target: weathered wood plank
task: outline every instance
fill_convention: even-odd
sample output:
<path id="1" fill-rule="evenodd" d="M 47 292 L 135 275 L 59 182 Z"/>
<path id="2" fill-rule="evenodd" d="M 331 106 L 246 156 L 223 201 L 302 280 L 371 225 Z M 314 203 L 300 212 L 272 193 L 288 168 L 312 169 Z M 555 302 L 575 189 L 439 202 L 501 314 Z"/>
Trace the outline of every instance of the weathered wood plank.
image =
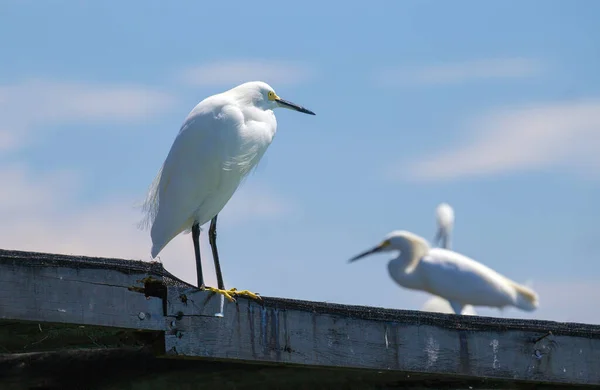
<path id="1" fill-rule="evenodd" d="M 202 316 L 215 317 L 215 315 L 220 314 L 224 307 L 228 302 L 223 296 L 216 294 L 202 292 L 195 288 L 186 288 L 172 287 L 168 289 L 166 315 L 173 317 L 177 317 L 186 314 L 191 314 L 195 316 Z"/>
<path id="2" fill-rule="evenodd" d="M 518 325 L 524 321 L 423 313 L 407 311 L 386 311 L 378 319 L 374 308 L 355 308 L 336 305 L 299 305 L 295 307 L 265 298 L 264 306 L 245 299 L 239 299 L 237 304 L 225 303 L 224 318 L 211 317 L 217 299 L 207 299 L 210 293 L 170 288 L 167 312 L 171 329 L 165 337 L 165 349 L 170 356 L 188 356 L 336 367 L 373 369 L 435 374 L 455 374 L 478 378 L 502 378 L 511 380 L 600 385 L 600 327 L 577 324 L 572 325 L 541 321 L 529 321 L 530 327 Z M 188 305 L 172 298 L 186 295 Z M 364 312 L 362 318 L 351 313 L 360 309 Z M 330 313 L 323 312 L 324 307 L 330 307 Z"/>
<path id="3" fill-rule="evenodd" d="M 266 364 L 238 364 L 230 362 L 214 362 L 192 359 L 158 359 L 146 349 L 128 348 L 109 348 L 98 350 L 75 350 L 55 352 L 0 355 L 0 374 L 2 390 L 42 389 L 149 390 L 187 390 L 194 389 L 239 390 L 280 390 L 328 390 L 333 389 L 356 390 L 438 390 L 442 389 L 465 390 L 518 390 L 573 390 L 573 386 L 545 386 L 537 384 L 523 384 L 505 380 L 477 379 L 452 376 L 436 376 L 388 371 L 346 370 L 304 367 L 300 366 L 277 366 Z"/>
<path id="4" fill-rule="evenodd" d="M 164 353 L 164 332 L 100 326 L 44 322 L 0 321 L 0 354 L 9 354 L 68 350 L 73 349 L 102 349 L 113 348 L 142 347 Z"/>
<path id="5" fill-rule="evenodd" d="M 33 266 L 26 261 L 19 260 L 9 261 L 5 259 L 0 264 L 0 319 L 46 322 L 53 322 L 157 330 L 164 329 L 163 300 L 157 297 L 147 297 L 138 292 L 130 291 L 130 287 L 144 287 L 140 280 L 149 275 L 142 273 L 125 273 L 107 268 L 99 269 L 90 267 L 56 266 Z"/>
<path id="6" fill-rule="evenodd" d="M 214 360 L 224 359 L 230 362 L 244 362 L 325 368 L 343 368 L 346 376 L 353 372 L 364 372 L 437 378 L 467 378 L 471 381 L 495 381 L 524 384 L 536 382 L 548 385 L 600 385 L 600 326 L 580 324 L 451 315 L 267 298 L 260 303 L 240 298 L 236 304 L 225 302 L 223 319 L 215 316 L 221 310 L 221 297 L 197 290 L 173 277 L 158 264 L 116 259 L 87 258 L 0 250 L 0 319 L 14 326 L 24 322 L 69 324 L 160 331 L 156 332 L 133 332 L 135 337 L 152 334 L 153 340 L 141 340 L 172 357 L 192 357 Z M 7 343 L 4 352 L 56 346 L 63 334 L 54 333 L 54 328 L 41 326 L 40 334 L 21 343 Z M 115 342 L 111 335 L 100 331 L 107 343 Z M 91 346 L 103 348 L 92 335 Z"/>

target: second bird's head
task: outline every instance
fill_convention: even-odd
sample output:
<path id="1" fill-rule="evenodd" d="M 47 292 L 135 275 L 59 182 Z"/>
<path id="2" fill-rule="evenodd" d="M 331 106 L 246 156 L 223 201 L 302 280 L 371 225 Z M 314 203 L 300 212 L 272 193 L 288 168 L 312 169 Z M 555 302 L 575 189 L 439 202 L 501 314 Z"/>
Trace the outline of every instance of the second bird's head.
<path id="1" fill-rule="evenodd" d="M 399 231 L 394 231 L 390 233 L 376 246 L 355 256 L 348 261 L 350 263 L 376 253 L 408 250 L 416 246 L 427 246 L 427 243 L 420 237 L 410 232 L 401 230 Z"/>
<path id="2" fill-rule="evenodd" d="M 255 106 L 265 109 L 272 109 L 280 107 L 292 110 L 311 115 L 315 115 L 315 113 L 299 105 L 283 99 L 277 95 L 273 88 L 264 82 L 256 81 L 242 84 L 229 91 L 237 93 L 241 98 L 246 99 Z"/>

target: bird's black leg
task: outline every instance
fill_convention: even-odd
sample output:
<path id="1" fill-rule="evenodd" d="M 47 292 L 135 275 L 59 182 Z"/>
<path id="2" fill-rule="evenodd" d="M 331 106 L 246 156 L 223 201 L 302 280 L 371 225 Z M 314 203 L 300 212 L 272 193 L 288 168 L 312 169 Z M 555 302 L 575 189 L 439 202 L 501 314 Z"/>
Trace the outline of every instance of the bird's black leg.
<path id="1" fill-rule="evenodd" d="M 218 215 L 211 220 L 209 231 L 209 241 L 211 246 L 213 258 L 215 266 L 215 270 L 217 278 L 218 285 L 218 289 L 225 290 L 219 259 L 217 247 L 216 243 L 217 229 L 217 219 Z"/>
<path id="2" fill-rule="evenodd" d="M 217 279 L 218 285 L 218 289 L 210 288 L 211 287 L 205 289 L 224 295 L 224 296 L 231 301 L 235 301 L 234 296 L 244 296 L 260 300 L 260 296 L 247 290 L 243 290 L 239 291 L 234 288 L 227 290 L 225 288 L 220 265 L 218 251 L 216 243 L 217 227 L 217 215 L 211 221 L 209 229 L 209 241 L 211 246 Z"/>
<path id="3" fill-rule="evenodd" d="M 204 281 L 203 279 L 202 268 L 200 250 L 200 227 L 198 223 L 194 223 L 192 227 L 192 235 L 194 247 L 196 261 L 197 275 L 197 280 L 198 288 L 202 289 L 204 286 Z"/>

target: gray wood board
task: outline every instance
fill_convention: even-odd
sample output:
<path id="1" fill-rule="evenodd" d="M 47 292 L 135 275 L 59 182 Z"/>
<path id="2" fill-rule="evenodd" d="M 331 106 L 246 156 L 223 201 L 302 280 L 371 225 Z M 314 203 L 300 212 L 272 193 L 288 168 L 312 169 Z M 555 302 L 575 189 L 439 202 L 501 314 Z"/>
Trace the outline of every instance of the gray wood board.
<path id="1" fill-rule="evenodd" d="M 387 370 L 436 374 L 455 374 L 481 378 L 499 378 L 523 381 L 537 381 L 549 383 L 600 384 L 600 326 L 481 317 L 462 316 L 315 303 L 265 298 L 262 304 L 241 298 L 236 304 L 225 302 L 223 319 L 213 315 L 218 311 L 221 297 L 191 289 L 169 288 L 167 311 L 170 330 L 165 337 L 165 347 L 168 355 L 298 364 L 304 365 Z"/>
<path id="2" fill-rule="evenodd" d="M 164 329 L 163 300 L 156 297 L 145 297 L 142 293 L 131 291 L 127 288 L 144 286 L 139 281 L 149 275 L 145 272 L 124 272 L 110 268 L 104 263 L 102 268 L 94 268 L 90 263 L 82 262 L 76 266 L 72 263 L 65 264 L 53 263 L 45 258 L 45 264 L 41 264 L 35 259 L 12 258 L 0 255 L 0 319 L 46 322 L 51 322 L 157 330 Z"/>
<path id="3" fill-rule="evenodd" d="M 390 371 L 382 372 L 363 370 L 346 370 L 287 366 L 283 367 L 266 364 L 238 364 L 230 362 L 212 362 L 194 359 L 157 359 L 148 349 L 118 348 L 103 349 L 0 355 L 0 374 L 2 390 L 41 388 L 47 389 L 160 390 L 182 390 L 212 388 L 220 390 L 260 389 L 265 390 L 275 389 L 298 390 L 304 389 L 325 390 L 333 389 L 360 390 L 408 389 L 413 390 L 468 389 L 475 390 L 498 389 L 573 390 L 573 385 L 543 386 L 535 384 L 518 384 L 508 380 L 478 379 L 453 376 L 410 374 Z"/>
<path id="4" fill-rule="evenodd" d="M 259 303 L 241 298 L 236 304 L 225 302 L 224 318 L 214 317 L 220 308 L 220 297 L 193 288 L 169 274 L 159 263 L 0 250 L 0 319 L 15 321 L 30 321 L 118 327 L 133 329 L 166 330 L 165 339 L 166 351 L 170 356 L 191 357 L 272 363 L 447 375 L 457 374 L 473 378 L 495 378 L 520 381 L 540 381 L 549 383 L 600 384 L 600 326 L 581 324 L 451 315 L 301 301 L 266 297 Z M 131 291 L 131 287 L 145 287 L 140 281 L 148 276 L 156 277 L 164 293 L 160 297 Z"/>

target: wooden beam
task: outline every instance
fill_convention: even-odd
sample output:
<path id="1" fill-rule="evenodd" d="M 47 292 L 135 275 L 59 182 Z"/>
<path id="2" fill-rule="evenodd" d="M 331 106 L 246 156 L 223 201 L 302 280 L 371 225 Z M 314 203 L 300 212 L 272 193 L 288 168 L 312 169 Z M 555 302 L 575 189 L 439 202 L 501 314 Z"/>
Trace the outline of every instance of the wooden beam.
<path id="1" fill-rule="evenodd" d="M 152 280 L 149 263 L 121 261 L 118 268 L 112 259 L 103 259 L 81 258 L 35 254 L 24 256 L 20 252 L 1 251 L 0 256 L 0 319 L 104 326 L 154 330 L 164 330 L 163 299 L 151 296 L 147 297 L 142 293 L 135 291 L 144 291 L 145 281 Z"/>
<path id="2" fill-rule="evenodd" d="M 524 384 L 506 380 L 479 379 L 467 378 L 454 375 L 441 376 L 385 371 L 347 370 L 261 364 L 246 364 L 189 359 L 157 359 L 149 350 L 129 347 L 88 350 L 74 350 L 0 355 L 1 390 L 46 389 L 77 389 L 180 390 L 196 389 L 200 383 L 203 389 L 233 390 L 248 389 L 274 390 L 278 389 L 295 390 L 313 389 L 318 390 L 343 389 L 354 390 L 381 390 L 386 389 L 423 390 L 457 389 L 488 390 L 492 389 L 513 390 L 573 390 L 572 386 Z"/>
<path id="3" fill-rule="evenodd" d="M 492 378 L 549 383 L 600 385 L 600 326 L 451 315 L 399 310 L 392 310 L 265 298 L 262 304 L 240 298 L 236 304 L 226 303 L 223 318 L 213 317 L 220 301 L 219 297 L 192 289 L 170 288 L 167 316 L 171 318 L 171 328 L 165 337 L 165 348 L 168 355 L 329 367 L 370 369 L 384 371 L 396 371 L 442 375 L 454 374 L 474 378 Z"/>
<path id="4" fill-rule="evenodd" d="M 46 323 L 146 330 L 163 341 L 154 353 L 173 358 L 196 358 L 233 363 L 254 363 L 354 370 L 440 377 L 458 376 L 472 380 L 494 380 L 524 383 L 600 386 L 600 326 L 594 325 L 454 315 L 342 305 L 264 297 L 262 303 L 239 298 L 237 303 L 225 303 L 223 317 L 215 317 L 221 307 L 221 297 L 200 291 L 169 274 L 159 263 L 45 254 L 0 250 L 0 320 L 16 323 Z M 37 335 L 22 345 L 40 347 L 45 336 Z M 110 332 L 100 331 L 107 343 L 115 340 Z M 12 343 L 8 351 L 18 350 L 18 343 Z M 48 345 L 57 346 L 61 342 L 57 339 Z"/>

